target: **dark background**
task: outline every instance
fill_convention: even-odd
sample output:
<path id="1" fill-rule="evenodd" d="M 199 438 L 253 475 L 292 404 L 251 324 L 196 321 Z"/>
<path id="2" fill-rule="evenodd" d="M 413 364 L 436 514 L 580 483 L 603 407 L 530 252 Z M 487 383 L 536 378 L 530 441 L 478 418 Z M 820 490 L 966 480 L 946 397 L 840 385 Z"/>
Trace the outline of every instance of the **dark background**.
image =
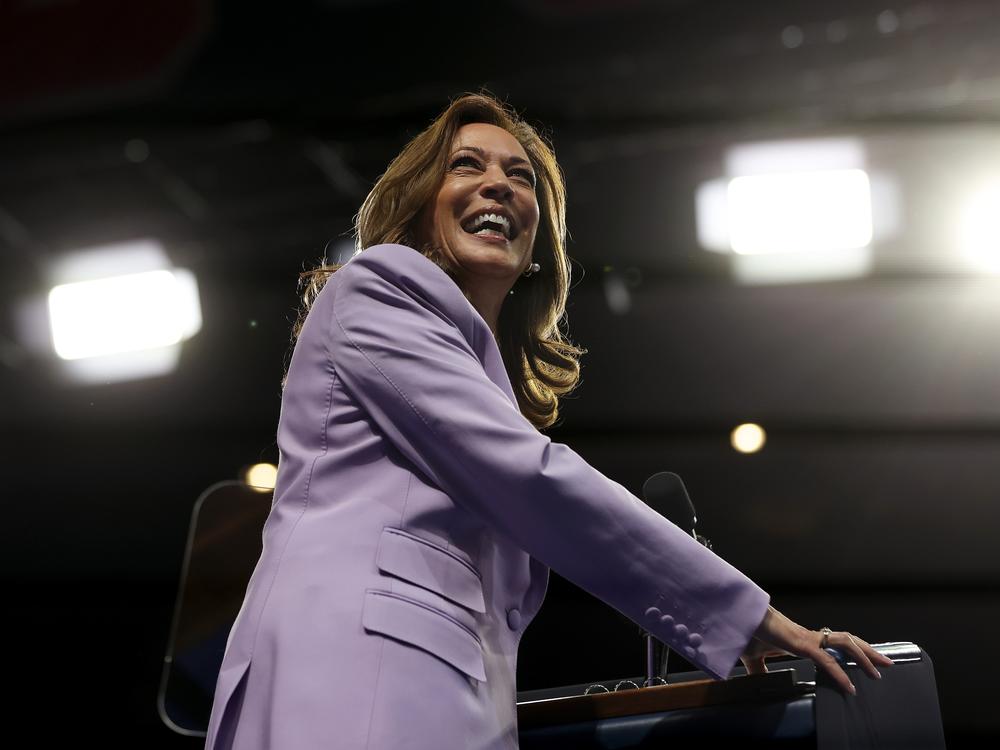
<path id="1" fill-rule="evenodd" d="M 943 232 L 946 189 L 963 181 L 963 165 L 991 163 L 1000 117 L 1000 3 L 987 0 L 904 2 L 510 1 L 485 4 L 339 0 L 265 4 L 227 1 L 22 0 L 0 4 L 0 384 L 5 513 L 2 544 L 7 670 L 16 700 L 8 724 L 35 727 L 42 741 L 63 734 L 113 747 L 195 747 L 198 742 L 171 734 L 156 714 L 156 694 L 192 506 L 202 490 L 259 460 L 277 461 L 274 434 L 299 272 L 321 258 L 328 241 L 346 238 L 360 202 L 393 155 L 457 94 L 486 86 L 549 134 L 567 178 L 575 280 L 568 310 L 570 336 L 585 347 L 582 384 L 550 435 L 635 492 L 657 470 L 682 474 L 716 550 L 764 586 L 777 607 L 807 626 L 851 629 L 871 641 L 914 640 L 933 656 L 950 747 L 975 746 L 1000 735 L 1000 717 L 992 706 L 991 649 L 1000 615 L 1000 472 L 1000 287 L 995 277 L 954 271 Z M 719 172 L 725 147 L 739 142 L 816 135 L 869 137 L 882 167 L 907 174 L 902 235 L 876 252 L 873 273 L 853 281 L 746 287 L 733 282 L 727 257 L 702 251 L 695 240 L 694 187 Z M 173 262 L 197 275 L 205 323 L 170 376 L 130 383 L 72 387 L 54 374 L 54 363 L 19 342 L 13 314 L 17 301 L 45 291 L 48 264 L 68 251 L 137 237 L 158 237 Z M 519 687 L 529 689 L 640 673 L 642 644 L 622 616 L 553 575 L 546 606 L 523 638 Z M 759 455 L 739 455 L 729 447 L 729 429 L 746 420 L 764 424 L 770 440 Z M 624 292 L 629 304 L 614 311 L 608 300 Z"/>

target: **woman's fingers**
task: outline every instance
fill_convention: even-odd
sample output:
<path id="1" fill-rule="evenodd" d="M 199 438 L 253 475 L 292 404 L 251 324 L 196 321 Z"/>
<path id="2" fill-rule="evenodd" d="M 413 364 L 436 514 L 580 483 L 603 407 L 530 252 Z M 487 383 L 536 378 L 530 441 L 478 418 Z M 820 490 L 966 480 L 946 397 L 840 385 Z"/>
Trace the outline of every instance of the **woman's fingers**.
<path id="1" fill-rule="evenodd" d="M 872 662 L 868 654 L 864 651 L 859 643 L 848 633 L 844 632 L 839 634 L 834 634 L 842 637 L 837 640 L 843 642 L 843 650 L 847 651 L 856 663 L 873 679 L 881 679 L 881 675 Z"/>
<path id="2" fill-rule="evenodd" d="M 765 661 L 766 657 L 767 645 L 759 639 L 754 636 L 748 644 L 741 658 L 741 660 L 748 674 L 759 674 L 767 671 Z"/>
<path id="3" fill-rule="evenodd" d="M 767 670 L 763 663 L 764 657 L 778 651 L 813 659 L 818 668 L 823 669 L 840 688 L 854 695 L 857 691 L 848 675 L 837 660 L 823 649 L 823 645 L 839 649 L 852 661 L 859 665 L 866 674 L 875 679 L 881 676 L 876 665 L 885 667 L 893 664 L 892 660 L 878 652 L 863 640 L 843 631 L 834 632 L 824 629 L 823 633 L 809 630 L 795 623 L 770 606 L 743 656 L 743 661 L 750 675 Z"/>
<path id="4" fill-rule="evenodd" d="M 767 669 L 764 656 L 756 656 L 752 657 L 744 657 L 742 660 L 748 674 L 752 675 L 766 673 Z"/>
<path id="5" fill-rule="evenodd" d="M 850 694 L 855 695 L 857 690 L 837 660 L 817 645 L 817 655 L 813 657 L 814 662 L 826 671 L 836 684 L 842 689 Z"/>
<path id="6" fill-rule="evenodd" d="M 854 640 L 861 646 L 872 661 L 882 666 L 894 666 L 892 659 L 880 653 L 869 644 L 856 636 L 853 636 Z"/>
<path id="7" fill-rule="evenodd" d="M 842 650 L 873 679 L 881 679 L 881 675 L 875 665 L 877 663 L 882 666 L 891 666 L 893 663 L 891 659 L 879 653 L 865 641 L 846 632 L 836 632 L 830 634 L 827 639 L 827 646 Z M 838 663 L 837 670 L 846 676 Z"/>

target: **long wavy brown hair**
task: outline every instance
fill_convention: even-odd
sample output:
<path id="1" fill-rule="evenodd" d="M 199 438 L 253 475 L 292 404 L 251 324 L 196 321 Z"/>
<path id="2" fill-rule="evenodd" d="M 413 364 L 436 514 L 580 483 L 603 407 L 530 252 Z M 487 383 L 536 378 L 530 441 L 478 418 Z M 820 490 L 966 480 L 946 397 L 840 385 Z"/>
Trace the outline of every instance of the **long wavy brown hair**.
<path id="1" fill-rule="evenodd" d="M 567 325 L 565 311 L 572 271 L 566 251 L 565 182 L 553 151 L 536 130 L 508 106 L 487 93 L 471 93 L 456 98 L 426 129 L 411 140 L 391 162 L 363 203 L 355 219 L 356 252 L 378 244 L 394 243 L 414 247 L 454 278 L 446 258 L 431 245 L 420 245 L 417 234 L 422 211 L 433 202 L 445 177 L 448 156 L 459 128 L 469 123 L 483 123 L 497 126 L 511 133 L 523 147 L 537 174 L 536 196 L 540 211 L 540 227 L 531 256 L 542 268 L 530 277 L 519 277 L 503 304 L 497 323 L 497 343 L 522 414 L 539 430 L 557 422 L 559 398 L 573 391 L 580 379 L 579 358 L 587 351 L 572 344 L 562 329 Z M 315 298 L 332 273 L 343 265 L 325 263 L 301 274 L 302 304 L 292 332 L 293 345 Z"/>

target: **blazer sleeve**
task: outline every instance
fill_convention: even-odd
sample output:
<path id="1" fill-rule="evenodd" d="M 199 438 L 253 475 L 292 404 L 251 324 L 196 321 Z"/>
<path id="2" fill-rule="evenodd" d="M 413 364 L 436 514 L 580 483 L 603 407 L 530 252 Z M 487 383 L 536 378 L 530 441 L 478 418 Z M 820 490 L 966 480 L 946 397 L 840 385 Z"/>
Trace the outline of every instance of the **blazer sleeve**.
<path id="1" fill-rule="evenodd" d="M 380 252 L 384 245 L 357 254 L 338 274 L 328 341 L 330 358 L 341 382 L 404 456 L 460 505 L 479 516 L 529 554 L 626 615 L 717 679 L 727 677 L 765 614 L 769 596 L 753 582 L 563 444 L 553 442 L 534 427 L 487 374 L 456 321 L 443 312 L 420 277 L 440 269 L 411 262 L 401 273 L 398 254 Z"/>

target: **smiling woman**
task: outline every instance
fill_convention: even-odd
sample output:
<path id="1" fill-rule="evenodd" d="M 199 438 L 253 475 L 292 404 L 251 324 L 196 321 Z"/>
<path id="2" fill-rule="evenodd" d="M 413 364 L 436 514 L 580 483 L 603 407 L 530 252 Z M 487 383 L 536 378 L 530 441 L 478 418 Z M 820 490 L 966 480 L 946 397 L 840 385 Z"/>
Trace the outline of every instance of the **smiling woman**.
<path id="1" fill-rule="evenodd" d="M 500 310 L 513 284 L 530 263 L 539 217 L 539 209 L 534 190 L 534 173 L 530 169 L 511 165 L 528 163 L 525 151 L 511 134 L 499 127 L 484 123 L 471 123 L 462 126 L 456 135 L 454 157 L 434 200 L 421 214 L 419 242 L 444 258 L 456 281 L 495 334 Z"/>
<path id="2" fill-rule="evenodd" d="M 279 466 L 261 554 L 227 643 L 207 735 L 208 750 L 305 750 L 315 748 L 515 750 L 518 745 L 515 674 L 519 641 L 543 602 L 550 567 L 615 608 L 714 677 L 725 678 L 739 658 L 754 672 L 775 649 L 815 657 L 846 689 L 850 680 L 820 645 L 842 647 L 871 674 L 878 654 L 848 634 L 805 630 L 770 608 L 765 591 L 568 448 L 540 433 L 556 419 L 558 398 L 577 382 L 579 349 L 566 342 L 559 329 L 568 290 L 563 183 L 553 154 L 533 130 L 489 96 L 459 98 L 396 158 L 365 200 L 357 219 L 359 252 L 344 266 L 314 271 L 287 373 L 278 428 Z"/>
<path id="3" fill-rule="evenodd" d="M 565 184 L 553 150 L 531 125 L 490 95 L 468 94 L 457 98 L 423 131 L 408 143 L 377 181 L 357 215 L 355 229 L 357 252 L 379 244 L 402 244 L 418 250 L 449 275 L 493 332 L 521 412 L 538 428 L 550 427 L 558 418 L 558 401 L 576 387 L 579 379 L 579 359 L 586 351 L 567 340 L 565 310 L 570 280 L 570 263 L 566 253 Z M 301 275 L 306 283 L 301 311 L 292 333 L 295 341 L 312 304 L 330 275 L 341 266 L 324 264 Z M 465 237 L 468 222 L 490 211 L 512 224 L 503 244 L 485 234 Z"/>
<path id="4" fill-rule="evenodd" d="M 477 122 L 462 126 L 455 136 L 453 159 L 434 200 L 421 214 L 419 242 L 445 258 L 458 284 L 494 333 L 504 298 L 531 261 L 538 221 L 538 202 L 535 197 L 534 171 L 511 164 L 528 164 L 528 158 L 517 139 L 501 127 Z"/>

